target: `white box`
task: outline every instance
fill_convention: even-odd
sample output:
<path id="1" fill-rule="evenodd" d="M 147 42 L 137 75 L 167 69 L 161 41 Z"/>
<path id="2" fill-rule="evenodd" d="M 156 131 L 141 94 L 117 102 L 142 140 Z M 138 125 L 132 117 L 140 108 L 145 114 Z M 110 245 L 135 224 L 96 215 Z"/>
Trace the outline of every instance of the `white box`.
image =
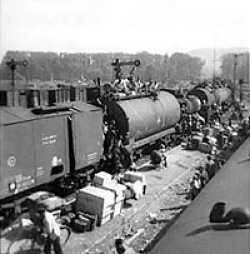
<path id="1" fill-rule="evenodd" d="M 133 182 L 134 183 L 139 180 L 140 181 L 145 185 L 146 185 L 146 179 L 144 175 L 142 173 L 130 171 L 126 171 L 128 172 L 125 172 L 124 176 L 124 180 L 127 181 Z"/>
<path id="2" fill-rule="evenodd" d="M 126 186 L 117 183 L 113 183 L 113 184 L 105 186 L 99 186 L 97 187 L 105 190 L 109 190 L 112 191 L 115 195 L 115 203 L 113 211 L 113 217 L 114 217 L 120 214 L 122 209 L 123 203 L 125 198 Z"/>
<path id="3" fill-rule="evenodd" d="M 115 183 L 114 183 L 107 185 L 97 186 L 97 187 L 102 189 L 107 190 L 114 192 L 115 196 L 115 202 L 118 202 L 125 199 L 126 186 L 125 186 L 121 184 Z"/>
<path id="4" fill-rule="evenodd" d="M 113 214 L 113 218 L 114 217 L 121 214 L 121 212 L 123 205 L 123 200 L 120 201 L 115 203 Z"/>
<path id="5" fill-rule="evenodd" d="M 94 214 L 98 216 L 98 224 L 102 225 L 104 223 L 110 219 L 112 218 L 113 210 L 114 212 L 115 200 L 115 193 L 109 190 L 98 188 L 94 186 L 87 186 L 87 187 L 80 189 L 78 193 L 77 192 L 76 205 L 76 210 L 78 211 L 82 211 L 86 213 Z"/>
<path id="6" fill-rule="evenodd" d="M 100 172 L 96 174 L 95 174 L 93 183 L 95 187 L 96 186 L 101 185 L 106 185 L 111 184 L 112 180 L 112 175 L 106 172 L 102 171 Z"/>

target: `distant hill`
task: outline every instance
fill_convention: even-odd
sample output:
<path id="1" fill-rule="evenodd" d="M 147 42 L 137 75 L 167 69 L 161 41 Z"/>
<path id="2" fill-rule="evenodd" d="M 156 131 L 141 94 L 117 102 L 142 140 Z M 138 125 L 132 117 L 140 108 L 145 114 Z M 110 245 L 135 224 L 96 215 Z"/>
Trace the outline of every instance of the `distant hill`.
<path id="1" fill-rule="evenodd" d="M 240 53 L 245 52 L 250 50 L 247 48 L 238 47 L 236 48 L 216 48 L 215 50 L 212 48 L 205 48 L 197 49 L 187 52 L 192 56 L 200 57 L 202 60 L 206 60 L 202 70 L 202 77 L 204 78 L 208 78 L 213 77 L 214 61 L 214 54 L 215 56 L 215 71 L 218 75 L 220 72 L 220 68 L 222 56 L 225 54 L 232 53 Z"/>

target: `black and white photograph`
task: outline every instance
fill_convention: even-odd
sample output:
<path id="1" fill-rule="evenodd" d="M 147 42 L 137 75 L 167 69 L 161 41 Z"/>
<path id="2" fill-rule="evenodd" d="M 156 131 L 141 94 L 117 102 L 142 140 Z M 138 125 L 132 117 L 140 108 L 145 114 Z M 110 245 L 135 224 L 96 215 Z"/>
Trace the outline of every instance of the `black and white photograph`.
<path id="1" fill-rule="evenodd" d="M 217 254 L 250 254 L 250 2 L 245 0 L 20 0 L 0 0 L 0 254 Z"/>

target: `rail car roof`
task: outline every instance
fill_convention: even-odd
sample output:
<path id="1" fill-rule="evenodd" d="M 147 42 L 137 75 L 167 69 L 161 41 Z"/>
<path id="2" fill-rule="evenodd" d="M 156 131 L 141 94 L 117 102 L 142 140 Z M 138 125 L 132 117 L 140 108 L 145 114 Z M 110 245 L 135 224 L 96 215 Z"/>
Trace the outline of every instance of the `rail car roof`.
<path id="1" fill-rule="evenodd" d="M 150 253 L 153 254 L 162 254 L 166 253 L 173 254 L 181 254 L 185 253 L 196 254 L 243 254 L 250 253 L 250 226 L 240 229 L 233 229 L 224 224 L 209 224 L 209 214 L 212 207 L 217 201 L 223 201 L 227 203 L 227 210 L 233 207 L 239 206 L 244 207 L 250 207 L 250 161 L 249 157 L 250 145 L 250 137 L 245 142 L 232 156 L 224 166 L 215 176 L 202 191 L 192 203 L 181 215 L 157 244 Z"/>
<path id="2" fill-rule="evenodd" d="M 1 107 L 0 110 L 0 125 L 9 124 L 17 122 L 32 120 L 37 118 L 37 116 L 32 113 L 30 109 L 26 109 L 21 107 Z"/>
<path id="3" fill-rule="evenodd" d="M 70 103 L 70 104 L 72 108 L 73 109 L 78 110 L 82 112 L 98 111 L 99 111 L 103 110 L 99 107 L 94 106 L 94 105 L 81 102 L 72 102 L 74 103 Z M 68 103 L 64 103 L 62 104 L 56 104 L 59 105 L 69 105 Z"/>
<path id="4" fill-rule="evenodd" d="M 68 114 L 70 111 L 62 111 L 58 111 L 53 114 L 52 113 L 44 114 L 38 115 L 40 114 L 34 114 L 31 109 L 29 109 L 21 107 L 0 107 L 0 126 L 3 125 L 11 124 L 19 122 L 28 121 L 38 119 L 42 117 L 55 116 L 55 114 L 58 115 Z M 69 104 L 59 104 L 53 108 L 60 107 L 67 107 L 73 111 L 85 112 L 89 112 L 98 110 L 102 110 L 101 109 L 89 104 L 83 103 L 73 103 Z M 49 109 L 53 107 L 47 107 L 44 109 Z"/>

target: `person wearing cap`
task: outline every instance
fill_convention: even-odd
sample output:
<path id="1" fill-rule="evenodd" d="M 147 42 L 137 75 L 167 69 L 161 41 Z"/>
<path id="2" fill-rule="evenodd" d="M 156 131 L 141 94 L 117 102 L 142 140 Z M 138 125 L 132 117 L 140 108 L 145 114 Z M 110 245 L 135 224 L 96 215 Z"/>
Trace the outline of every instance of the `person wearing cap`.
<path id="1" fill-rule="evenodd" d="M 54 250 L 55 254 L 62 254 L 62 248 L 60 242 L 60 227 L 55 218 L 53 214 L 48 211 L 45 206 L 40 206 L 38 209 L 43 229 L 43 232 L 47 235 L 44 249 L 44 253 L 46 254 L 50 254 L 51 252 L 51 245 L 53 245 Z"/>

